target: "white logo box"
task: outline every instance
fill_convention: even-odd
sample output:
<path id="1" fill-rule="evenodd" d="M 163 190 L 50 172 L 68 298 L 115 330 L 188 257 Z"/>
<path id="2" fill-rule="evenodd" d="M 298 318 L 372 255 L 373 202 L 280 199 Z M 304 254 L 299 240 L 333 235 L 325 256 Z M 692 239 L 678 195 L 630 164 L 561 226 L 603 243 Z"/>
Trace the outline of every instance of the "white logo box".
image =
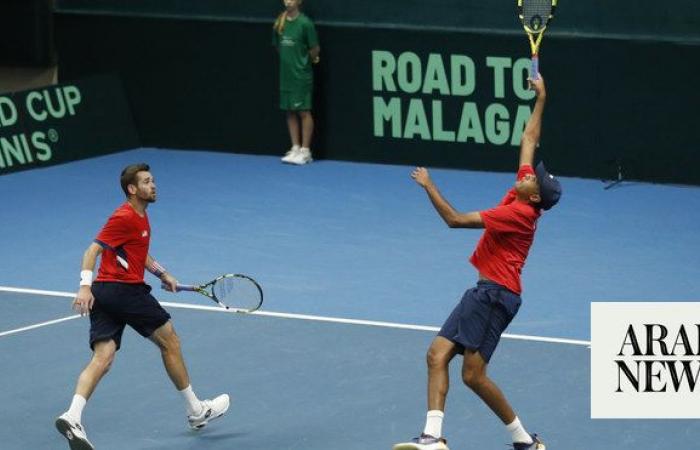
<path id="1" fill-rule="evenodd" d="M 700 302 L 591 302 L 591 417 L 595 419 L 645 418 L 700 419 L 700 334 Z M 665 328 L 667 335 L 661 339 Z M 652 338 L 649 346 L 648 335 Z"/>

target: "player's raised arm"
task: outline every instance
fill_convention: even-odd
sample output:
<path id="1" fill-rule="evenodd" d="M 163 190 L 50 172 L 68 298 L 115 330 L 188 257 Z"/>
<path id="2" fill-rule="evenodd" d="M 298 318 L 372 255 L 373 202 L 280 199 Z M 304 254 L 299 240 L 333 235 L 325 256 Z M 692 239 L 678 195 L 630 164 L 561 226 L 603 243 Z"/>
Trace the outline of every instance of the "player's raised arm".
<path id="1" fill-rule="evenodd" d="M 542 117 L 546 99 L 546 92 L 544 80 L 541 76 L 536 80 L 529 79 L 530 88 L 534 90 L 536 94 L 536 100 L 534 109 L 526 125 L 521 141 L 520 158 L 519 165 L 533 165 L 534 157 L 536 149 L 539 143 L 541 131 Z"/>
<path id="2" fill-rule="evenodd" d="M 479 212 L 460 213 L 453 208 L 449 203 L 441 194 L 429 176 L 428 170 L 422 167 L 418 167 L 412 172 L 411 177 L 421 186 L 425 189 L 433 205 L 438 213 L 450 228 L 484 228 L 484 224 Z"/>

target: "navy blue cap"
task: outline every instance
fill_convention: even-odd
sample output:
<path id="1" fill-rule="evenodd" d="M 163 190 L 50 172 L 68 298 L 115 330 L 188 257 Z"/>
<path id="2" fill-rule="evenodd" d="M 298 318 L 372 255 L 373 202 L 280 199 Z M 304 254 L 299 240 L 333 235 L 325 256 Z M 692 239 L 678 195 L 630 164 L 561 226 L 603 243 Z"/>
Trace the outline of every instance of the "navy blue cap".
<path id="1" fill-rule="evenodd" d="M 542 161 L 537 166 L 535 170 L 539 186 L 540 196 L 541 200 L 539 205 L 543 210 L 548 210 L 558 203 L 561 196 L 562 191 L 560 182 L 552 175 L 547 171 Z"/>

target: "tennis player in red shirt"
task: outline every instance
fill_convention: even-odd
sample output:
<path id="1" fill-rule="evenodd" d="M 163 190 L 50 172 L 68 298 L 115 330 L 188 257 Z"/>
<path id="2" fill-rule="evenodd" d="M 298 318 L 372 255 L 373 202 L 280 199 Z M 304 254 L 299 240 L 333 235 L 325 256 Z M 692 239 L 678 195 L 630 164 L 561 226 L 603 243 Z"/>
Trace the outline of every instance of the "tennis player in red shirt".
<path id="1" fill-rule="evenodd" d="M 71 450 L 90 450 L 94 448 L 88 439 L 81 420 L 83 408 L 101 379 L 109 369 L 120 346 L 124 328 L 128 325 L 158 346 L 168 375 L 185 400 L 189 424 L 192 429 L 201 429 L 211 420 L 223 415 L 229 407 L 229 395 L 223 394 L 211 400 L 199 400 L 193 392 L 180 348 L 180 343 L 168 313 L 150 293 L 151 289 L 143 280 L 146 268 L 173 292 L 178 282 L 148 253 L 151 233 L 147 212 L 148 205 L 156 201 L 156 184 L 147 164 L 134 164 L 122 170 L 120 181 L 127 200 L 114 212 L 83 256 L 80 287 L 72 306 L 83 315 L 90 314 L 90 346 L 93 352 L 92 359 L 79 376 L 70 408 L 56 419 L 56 428 L 67 438 Z M 100 255 L 101 259 L 98 275 L 93 283 L 93 270 Z"/>
<path id="2" fill-rule="evenodd" d="M 487 366 L 503 332 L 517 313 L 521 303 L 521 271 L 533 241 L 538 219 L 542 210 L 548 210 L 558 202 L 561 194 L 561 187 L 558 181 L 548 173 L 542 163 L 533 169 L 534 154 L 540 138 L 542 116 L 546 98 L 544 79 L 530 80 L 530 85 L 537 97 L 534 109 L 524 131 L 521 143 L 519 168 L 515 185 L 495 208 L 477 212 L 460 213 L 454 209 L 440 193 L 425 168 L 416 168 L 410 176 L 425 189 L 432 204 L 450 228 L 481 228 L 485 230 L 470 260 L 479 272 L 479 280 L 476 287 L 467 290 L 462 299 L 446 321 L 431 345 L 427 354 L 428 378 L 428 409 L 426 425 L 421 436 L 409 442 L 395 445 L 393 450 L 448 450 L 447 443 L 442 433 L 445 402 L 449 386 L 448 365 L 457 354 L 463 355 L 462 377 L 465 384 L 474 391 L 501 420 L 511 434 L 514 450 L 545 450 L 545 446 L 537 436 L 526 431 L 502 392 L 487 375 Z"/>

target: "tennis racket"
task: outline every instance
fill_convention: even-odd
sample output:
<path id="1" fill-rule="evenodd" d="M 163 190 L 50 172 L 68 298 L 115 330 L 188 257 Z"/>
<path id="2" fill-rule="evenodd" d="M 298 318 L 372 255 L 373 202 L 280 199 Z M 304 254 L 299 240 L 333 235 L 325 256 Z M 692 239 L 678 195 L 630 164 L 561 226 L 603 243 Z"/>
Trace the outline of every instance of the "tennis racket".
<path id="1" fill-rule="evenodd" d="M 528 36 L 532 53 L 532 62 L 530 74 L 530 79 L 539 79 L 539 67 L 538 54 L 540 45 L 547 25 L 553 18 L 557 4 L 557 0 L 517 0 L 518 12 L 519 17 Z"/>
<path id="2" fill-rule="evenodd" d="M 178 284 L 175 292 L 186 291 L 190 291 L 199 293 L 209 298 L 224 308 L 243 313 L 249 313 L 258 310 L 261 306 L 263 302 L 263 291 L 259 284 L 252 278 L 246 275 L 238 274 L 225 274 L 207 283 L 200 285 L 190 285 Z M 165 289 L 166 285 L 162 283 L 162 288 Z"/>

